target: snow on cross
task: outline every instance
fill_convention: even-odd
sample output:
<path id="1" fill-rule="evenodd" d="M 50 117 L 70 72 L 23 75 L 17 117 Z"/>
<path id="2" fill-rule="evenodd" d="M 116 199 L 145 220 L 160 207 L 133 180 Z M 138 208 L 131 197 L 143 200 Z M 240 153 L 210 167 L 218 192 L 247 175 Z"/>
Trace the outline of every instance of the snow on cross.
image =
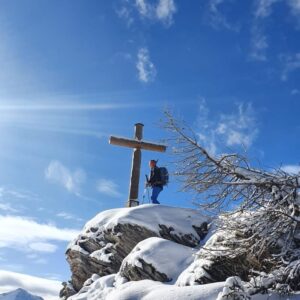
<path id="1" fill-rule="evenodd" d="M 127 206 L 130 207 L 139 205 L 138 196 L 139 186 L 139 182 L 141 163 L 141 149 L 160 152 L 166 152 L 166 146 L 164 145 L 158 144 L 142 141 L 143 135 L 143 127 L 144 125 L 140 123 L 136 123 L 135 128 L 134 139 L 130 139 L 119 137 L 111 136 L 109 140 L 110 144 L 132 148 L 134 148 L 132 158 L 131 176 L 130 180 L 129 193 L 129 198 L 127 202 Z"/>

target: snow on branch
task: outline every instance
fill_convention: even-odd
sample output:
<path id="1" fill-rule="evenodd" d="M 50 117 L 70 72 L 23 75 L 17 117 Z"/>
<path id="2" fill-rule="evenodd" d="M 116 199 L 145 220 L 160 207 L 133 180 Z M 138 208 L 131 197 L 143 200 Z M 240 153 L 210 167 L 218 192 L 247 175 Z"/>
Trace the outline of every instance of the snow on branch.
<path id="1" fill-rule="evenodd" d="M 300 187 L 299 176 L 287 173 L 280 169 L 269 171 L 252 167 L 247 157 L 239 153 L 212 155 L 199 142 L 198 135 L 187 125 L 182 121 L 176 120 L 170 112 L 165 112 L 166 119 L 164 126 L 170 133 L 169 142 L 172 146 L 175 159 L 176 175 L 182 185 L 182 191 L 191 192 L 195 195 L 195 203 L 206 211 L 217 213 L 223 213 L 223 229 L 234 231 L 241 246 L 248 248 L 250 253 L 260 262 L 264 261 L 263 265 L 270 269 L 277 264 L 287 265 L 292 261 L 300 258 L 300 254 L 296 244 L 300 242 L 300 235 L 297 230 L 300 226 L 299 201 L 298 191 Z"/>

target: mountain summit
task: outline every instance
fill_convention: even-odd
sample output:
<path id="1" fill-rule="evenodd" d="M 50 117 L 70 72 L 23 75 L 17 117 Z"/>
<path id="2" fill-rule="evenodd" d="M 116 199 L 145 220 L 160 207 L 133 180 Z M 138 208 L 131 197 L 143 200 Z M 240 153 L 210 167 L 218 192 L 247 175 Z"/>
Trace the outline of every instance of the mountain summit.
<path id="1" fill-rule="evenodd" d="M 19 288 L 13 291 L 1 294 L 0 295 L 0 300 L 44 300 L 41 297 L 33 295 L 25 290 L 21 288 Z"/>

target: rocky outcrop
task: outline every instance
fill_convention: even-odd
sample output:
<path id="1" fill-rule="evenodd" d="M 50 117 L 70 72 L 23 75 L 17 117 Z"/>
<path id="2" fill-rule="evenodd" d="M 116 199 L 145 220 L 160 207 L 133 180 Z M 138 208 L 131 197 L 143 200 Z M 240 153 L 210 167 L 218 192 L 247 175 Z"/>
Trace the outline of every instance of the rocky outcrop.
<path id="1" fill-rule="evenodd" d="M 160 237 L 186 246 L 195 247 L 205 235 L 207 231 L 207 225 L 208 219 L 203 217 L 197 210 L 170 207 L 159 205 L 144 205 L 132 208 L 127 208 L 115 209 L 103 212 L 98 215 L 86 224 L 82 232 L 68 247 L 66 252 L 67 260 L 70 265 L 72 276 L 70 282 L 76 292 L 80 290 L 86 280 L 94 274 L 101 276 L 118 273 L 123 260 L 132 250 L 138 243 L 151 237 Z M 144 265 L 149 275 L 152 271 L 145 260 Z M 166 281 L 171 278 L 166 278 L 162 275 L 161 280 Z M 135 274 L 132 269 L 131 274 Z"/>
<path id="2" fill-rule="evenodd" d="M 144 259 L 141 258 L 138 260 L 139 264 L 138 266 L 125 263 L 123 265 L 120 271 L 122 277 L 126 278 L 129 281 L 137 281 L 147 279 L 162 282 L 170 282 L 172 279 L 167 276 L 167 274 L 161 272 L 157 269 L 151 264 L 147 263 Z"/>
<path id="3" fill-rule="evenodd" d="M 194 261 L 179 277 L 176 284 L 180 286 L 199 284 L 206 284 L 208 283 L 225 281 L 229 277 L 238 276 L 243 280 L 248 280 L 249 271 L 252 267 L 258 270 L 259 264 L 254 257 L 251 257 L 246 248 L 240 247 L 241 246 L 238 242 L 234 232 L 220 231 L 214 233 L 208 241 L 206 242 L 205 247 L 199 250 Z"/>
<path id="4" fill-rule="evenodd" d="M 70 247 L 66 252 L 67 260 L 70 265 L 72 276 L 71 282 L 77 292 L 82 286 L 84 282 L 94 274 L 101 276 L 117 273 L 123 260 L 134 247 L 139 242 L 150 237 L 157 236 L 155 232 L 136 225 L 126 224 L 118 224 L 113 228 L 99 233 L 95 239 L 83 234 L 78 237 L 76 244 Z"/>
<path id="5" fill-rule="evenodd" d="M 63 287 L 60 292 L 59 295 L 60 299 L 66 299 L 76 294 L 76 291 L 75 291 L 73 286 L 71 282 L 62 282 Z"/>

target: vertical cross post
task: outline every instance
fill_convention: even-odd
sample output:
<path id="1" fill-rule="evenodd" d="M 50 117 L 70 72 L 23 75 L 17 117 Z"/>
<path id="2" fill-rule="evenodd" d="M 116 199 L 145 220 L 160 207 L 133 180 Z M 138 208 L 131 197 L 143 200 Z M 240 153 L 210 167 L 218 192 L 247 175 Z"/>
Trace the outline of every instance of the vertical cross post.
<path id="1" fill-rule="evenodd" d="M 133 154 L 132 157 L 132 162 L 131 173 L 129 191 L 129 197 L 127 205 L 129 207 L 136 206 L 140 203 L 138 202 L 139 184 L 140 173 L 141 161 L 141 148 L 134 148 Z M 138 141 L 141 141 L 143 137 L 143 127 L 144 125 L 140 123 L 136 123 L 135 128 L 134 139 Z"/>

